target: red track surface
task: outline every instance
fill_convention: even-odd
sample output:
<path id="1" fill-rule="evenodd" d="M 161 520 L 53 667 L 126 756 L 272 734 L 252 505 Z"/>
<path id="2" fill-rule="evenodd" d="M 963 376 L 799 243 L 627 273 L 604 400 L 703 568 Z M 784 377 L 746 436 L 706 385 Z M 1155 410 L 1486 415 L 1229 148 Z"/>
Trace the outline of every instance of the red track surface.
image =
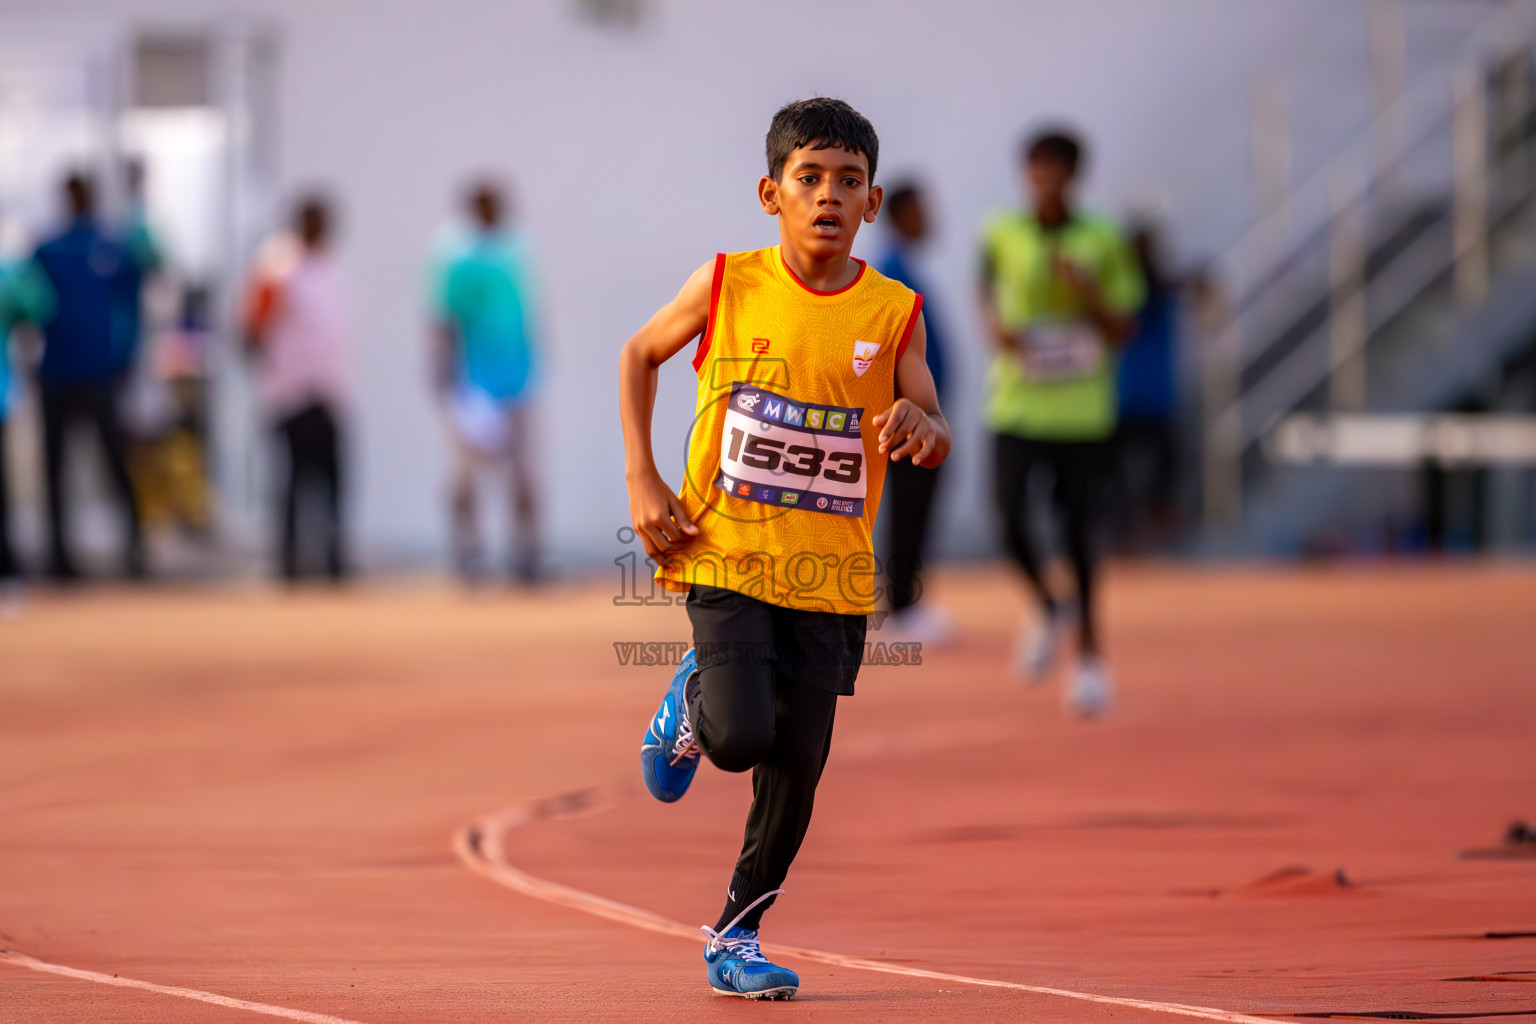
<path id="1" fill-rule="evenodd" d="M 687 801 L 655 805 L 635 785 L 637 741 L 667 672 L 617 666 L 612 641 L 685 639 L 681 609 L 615 609 L 601 587 L 474 602 L 426 586 L 287 599 L 258 590 L 47 599 L 0 628 L 0 945 L 57 964 L 363 1022 L 692 1019 L 1180 1021 L 1167 1013 L 790 960 L 804 981 L 796 1003 L 754 1007 L 709 995 L 696 945 L 509 891 L 467 869 L 449 847 L 456 829 L 497 808 L 592 789 L 593 799 L 558 805 L 499 839 L 511 864 L 529 874 L 693 925 L 713 919 L 740 835 L 748 780 L 705 769 Z M 1465 860 L 1463 849 L 1495 846 L 1509 819 L 1536 816 L 1536 673 L 1529 647 L 1536 574 L 1451 569 L 1354 573 L 1123 572 L 1110 585 L 1107 629 L 1123 700 L 1111 721 L 1085 725 L 1060 718 L 1053 689 L 1027 690 L 1002 672 L 1019 601 L 1001 574 L 950 575 L 935 590 L 963 622 L 961 644 L 914 667 L 867 668 L 857 697 L 844 703 L 812 834 L 764 933 L 769 940 L 920 969 L 1103 995 L 1261 1013 L 1406 1010 L 1437 1014 L 1536 1011 L 1536 938 L 1482 939 L 1489 932 L 1536 932 L 1536 860 Z M 0 1021 L 253 1021 L 255 1013 L 0 965 Z"/>

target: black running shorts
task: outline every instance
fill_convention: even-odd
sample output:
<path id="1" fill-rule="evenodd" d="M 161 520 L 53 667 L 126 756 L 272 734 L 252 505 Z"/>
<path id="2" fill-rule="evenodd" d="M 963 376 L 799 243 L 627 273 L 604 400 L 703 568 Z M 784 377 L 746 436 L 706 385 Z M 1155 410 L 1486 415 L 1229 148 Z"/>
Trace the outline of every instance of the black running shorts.
<path id="1" fill-rule="evenodd" d="M 726 589 L 694 584 L 687 595 L 686 606 L 691 621 L 700 669 L 726 664 L 772 663 L 777 676 L 838 695 L 852 695 L 863 657 L 868 616 L 784 608 Z"/>

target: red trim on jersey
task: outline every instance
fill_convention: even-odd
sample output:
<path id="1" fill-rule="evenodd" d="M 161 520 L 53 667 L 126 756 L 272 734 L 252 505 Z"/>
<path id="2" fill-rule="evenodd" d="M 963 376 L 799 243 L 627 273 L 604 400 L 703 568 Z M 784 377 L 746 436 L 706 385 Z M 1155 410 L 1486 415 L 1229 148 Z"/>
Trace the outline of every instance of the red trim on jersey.
<path id="1" fill-rule="evenodd" d="M 717 253 L 711 287 L 709 307 L 707 317 L 706 326 L 703 332 L 692 364 L 696 374 L 700 371 L 711 345 L 717 317 L 717 309 L 723 282 L 727 254 Z"/>
<path id="2" fill-rule="evenodd" d="M 838 289 L 831 291 L 824 291 L 812 288 L 799 279 L 794 272 L 783 259 L 782 250 L 778 250 L 778 254 L 780 258 L 781 264 L 791 279 L 805 291 L 818 296 L 834 296 L 847 291 L 859 283 L 867 267 L 865 261 L 852 257 L 848 257 L 854 262 L 859 263 L 859 270 L 852 282 Z"/>
<path id="3" fill-rule="evenodd" d="M 908 346 L 924 301 L 922 294 L 916 293 L 913 308 L 907 324 L 898 344 L 896 355 L 896 364 L 898 365 Z"/>

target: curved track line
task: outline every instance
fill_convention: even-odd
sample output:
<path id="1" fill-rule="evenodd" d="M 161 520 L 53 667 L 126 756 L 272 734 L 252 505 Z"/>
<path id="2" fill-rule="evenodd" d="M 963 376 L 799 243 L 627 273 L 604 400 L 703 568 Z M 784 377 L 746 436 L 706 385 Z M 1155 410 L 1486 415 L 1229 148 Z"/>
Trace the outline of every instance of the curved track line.
<path id="1" fill-rule="evenodd" d="M 44 973 L 120 987 L 138 989 L 266 1015 L 314 1024 L 360 1024 L 360 1022 L 325 1014 L 276 1006 L 178 986 L 169 986 L 46 962 L 13 950 L 0 948 L 0 962 Z"/>
<path id="2" fill-rule="evenodd" d="M 696 941 L 700 938 L 699 930 L 655 913 L 533 875 L 513 865 L 506 856 L 502 837 L 509 831 L 548 816 L 539 812 L 549 802 L 527 802 L 482 816 L 461 827 L 453 836 L 453 850 L 472 871 L 524 895 L 655 933 Z M 1104 995 L 920 969 L 807 948 L 774 944 L 764 947 L 779 954 L 840 967 L 984 987 L 999 988 L 1155 1012 L 1242 1024 L 1274 1024 L 1274 1019 L 1206 1007 Z M 590 796 L 583 793 L 556 802 L 590 807 Z"/>

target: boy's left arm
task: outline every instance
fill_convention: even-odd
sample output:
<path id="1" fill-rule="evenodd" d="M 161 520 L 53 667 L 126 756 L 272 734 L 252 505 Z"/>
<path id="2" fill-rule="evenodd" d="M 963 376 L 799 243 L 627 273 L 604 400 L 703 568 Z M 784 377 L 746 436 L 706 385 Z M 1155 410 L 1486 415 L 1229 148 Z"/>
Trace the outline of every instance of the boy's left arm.
<path id="1" fill-rule="evenodd" d="M 942 463 L 951 449 L 951 430 L 939 408 L 936 388 L 926 360 L 926 325 L 920 313 L 911 337 L 896 368 L 896 389 L 898 397 L 889 409 L 877 415 L 871 422 L 880 429 L 879 450 L 883 453 L 889 452 L 892 462 L 909 455 L 913 464 L 932 468 Z"/>

